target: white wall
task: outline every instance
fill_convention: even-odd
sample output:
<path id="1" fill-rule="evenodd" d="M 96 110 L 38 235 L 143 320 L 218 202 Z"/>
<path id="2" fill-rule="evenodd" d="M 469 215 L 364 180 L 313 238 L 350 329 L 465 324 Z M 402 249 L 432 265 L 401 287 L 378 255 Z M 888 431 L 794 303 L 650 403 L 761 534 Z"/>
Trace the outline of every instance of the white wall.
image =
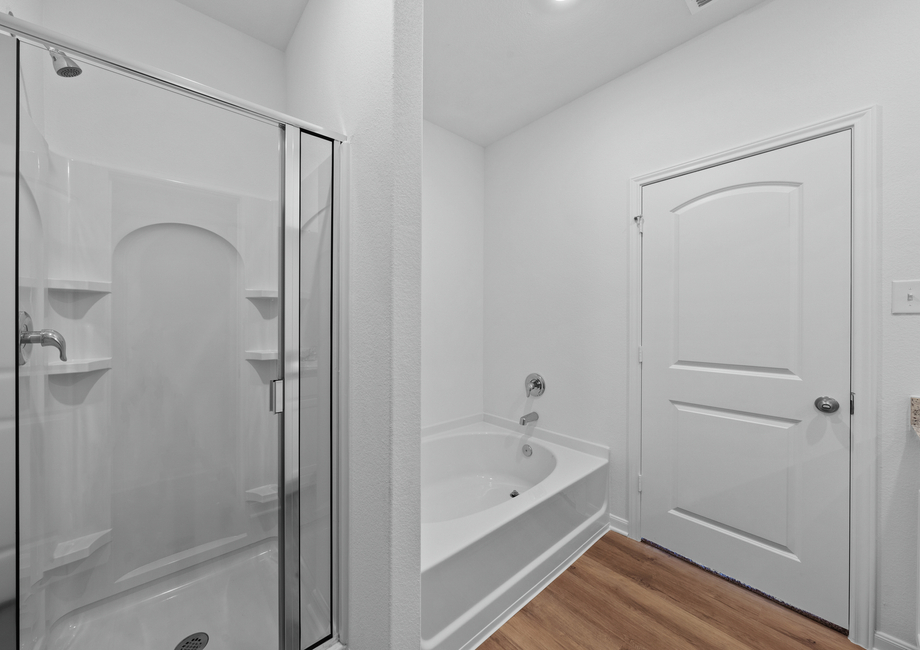
<path id="1" fill-rule="evenodd" d="M 282 52 L 173 0 L 43 0 L 42 24 L 46 27 L 91 44 L 103 51 L 165 70 L 276 110 L 285 110 L 284 60 Z"/>
<path id="2" fill-rule="evenodd" d="M 890 315 L 890 280 L 920 278 L 920 222 L 915 213 L 920 197 L 916 161 L 920 147 L 920 88 L 915 79 L 920 53 L 920 4 L 912 0 L 772 0 L 550 114 L 486 149 L 485 298 L 485 412 L 508 418 L 519 418 L 524 398 L 519 384 L 528 372 L 543 372 L 549 387 L 538 406 L 543 427 L 612 447 L 611 513 L 626 518 L 627 394 L 627 307 L 627 238 L 631 228 L 628 191 L 631 177 L 772 136 L 874 104 L 882 107 L 883 287 L 883 352 L 880 450 L 879 603 L 878 629 L 898 639 L 914 639 L 917 572 L 917 492 L 920 485 L 920 442 L 907 424 L 908 395 L 920 393 L 920 319 Z"/>
<path id="3" fill-rule="evenodd" d="M 350 140 L 349 217 L 349 347 L 348 372 L 350 376 L 348 424 L 349 470 L 347 643 L 353 650 L 418 647 L 420 624 L 420 496 L 419 492 L 420 450 L 420 330 L 422 1 L 418 0 L 363 2 L 356 0 L 310 0 L 287 50 L 288 111 L 349 135 Z"/>
<path id="4" fill-rule="evenodd" d="M 424 427 L 472 416 L 481 416 L 483 409 L 483 258 L 485 167 L 484 148 L 427 121 L 424 125 L 424 158 L 422 180 L 422 361 L 421 370 L 422 400 L 421 423 Z"/>
<path id="5" fill-rule="evenodd" d="M 32 22 L 92 45 L 105 52 L 167 71 L 276 110 L 283 111 L 285 107 L 284 55 L 281 51 L 173 0 L 0 0 L 0 11 L 11 11 L 18 18 Z"/>
<path id="6" fill-rule="evenodd" d="M 6 0 L 0 3 L 0 11 L 6 12 L 12 12 L 15 17 L 21 19 L 36 23 L 41 23 L 42 9 L 44 0 Z"/>

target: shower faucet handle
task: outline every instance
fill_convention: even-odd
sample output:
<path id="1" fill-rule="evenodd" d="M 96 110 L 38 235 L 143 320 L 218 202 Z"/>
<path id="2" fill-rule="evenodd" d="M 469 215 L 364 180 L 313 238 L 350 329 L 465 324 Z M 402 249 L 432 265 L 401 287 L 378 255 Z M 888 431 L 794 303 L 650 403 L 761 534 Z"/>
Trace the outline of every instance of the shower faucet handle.
<path id="1" fill-rule="evenodd" d="M 525 391 L 527 398 L 532 396 L 537 397 L 543 394 L 546 387 L 546 383 L 542 376 L 536 373 L 531 373 L 525 380 Z"/>
<path id="2" fill-rule="evenodd" d="M 58 350 L 61 361 L 67 361 L 66 350 L 66 341 L 60 333 L 52 329 L 45 329 L 33 332 L 31 316 L 26 312 L 22 311 L 19 315 L 19 365 L 25 364 L 30 354 L 32 344 L 39 344 L 44 347 L 53 347 Z"/>

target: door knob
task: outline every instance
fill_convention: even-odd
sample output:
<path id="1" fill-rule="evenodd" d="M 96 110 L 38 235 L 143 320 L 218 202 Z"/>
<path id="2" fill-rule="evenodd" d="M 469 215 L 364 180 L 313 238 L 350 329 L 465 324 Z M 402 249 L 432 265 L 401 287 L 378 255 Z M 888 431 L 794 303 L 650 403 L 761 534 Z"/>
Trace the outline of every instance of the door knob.
<path id="1" fill-rule="evenodd" d="M 51 329 L 45 329 L 38 331 L 32 331 L 32 321 L 30 315 L 22 310 L 19 314 L 19 346 L 18 361 L 20 366 L 25 364 L 31 352 L 31 344 L 37 344 L 54 347 L 58 350 L 61 361 L 67 361 L 66 350 L 66 341 L 60 333 Z"/>
<path id="2" fill-rule="evenodd" d="M 836 412 L 839 408 L 839 402 L 831 397 L 823 396 L 816 399 L 814 403 L 817 410 L 828 414 Z"/>

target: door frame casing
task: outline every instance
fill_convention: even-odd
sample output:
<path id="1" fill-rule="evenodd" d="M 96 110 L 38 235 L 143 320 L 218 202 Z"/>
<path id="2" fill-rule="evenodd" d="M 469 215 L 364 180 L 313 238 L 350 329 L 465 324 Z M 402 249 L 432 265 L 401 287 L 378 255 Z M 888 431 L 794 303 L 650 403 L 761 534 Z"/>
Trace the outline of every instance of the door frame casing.
<path id="1" fill-rule="evenodd" d="M 875 634 L 876 580 L 877 450 L 881 299 L 880 282 L 880 237 L 879 127 L 880 109 L 870 107 L 837 118 L 662 170 L 634 177 L 630 181 L 630 220 L 642 216 L 642 191 L 644 186 L 846 130 L 851 131 L 851 390 L 855 395 L 855 410 L 851 417 L 850 496 L 849 638 L 854 643 L 871 649 Z M 631 223 L 632 233 L 629 238 L 628 323 L 628 536 L 640 540 L 641 506 L 639 487 L 641 456 L 642 367 L 639 358 L 642 316 L 641 228 Z"/>

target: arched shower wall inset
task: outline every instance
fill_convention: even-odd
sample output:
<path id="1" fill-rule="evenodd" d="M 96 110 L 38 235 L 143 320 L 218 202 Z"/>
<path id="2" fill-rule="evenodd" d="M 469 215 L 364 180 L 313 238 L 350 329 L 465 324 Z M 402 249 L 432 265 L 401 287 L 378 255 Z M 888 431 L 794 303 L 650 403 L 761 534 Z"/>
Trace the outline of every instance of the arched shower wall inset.
<path id="1" fill-rule="evenodd" d="M 117 580 L 163 559 L 204 545 L 246 535 L 248 524 L 244 507 L 241 459 L 241 404 L 225 402 L 228 394 L 238 395 L 241 370 L 242 259 L 230 242 L 207 229 L 178 223 L 161 223 L 134 230 L 116 245 L 113 258 L 113 376 L 111 446 L 112 568 Z M 195 345 L 176 347 L 172 342 L 185 336 L 194 337 Z M 148 514 L 138 519 L 138 509 Z"/>

